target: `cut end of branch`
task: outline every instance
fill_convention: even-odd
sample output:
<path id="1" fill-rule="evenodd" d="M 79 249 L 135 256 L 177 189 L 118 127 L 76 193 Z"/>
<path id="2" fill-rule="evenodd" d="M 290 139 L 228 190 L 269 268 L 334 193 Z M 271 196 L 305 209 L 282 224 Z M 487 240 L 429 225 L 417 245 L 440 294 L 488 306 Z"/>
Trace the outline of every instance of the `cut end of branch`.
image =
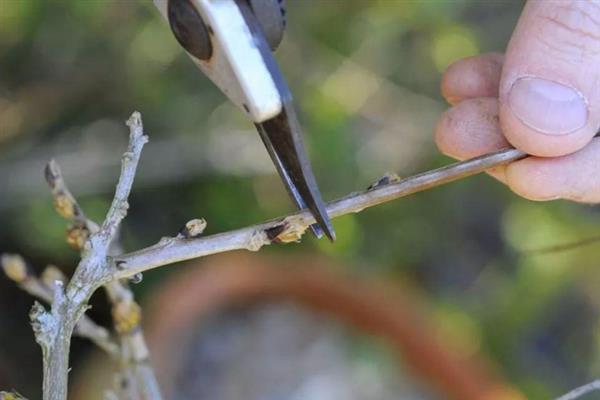
<path id="1" fill-rule="evenodd" d="M 130 117 L 126 122 L 126 124 L 130 129 L 130 139 L 132 142 L 142 140 L 142 145 L 148 141 L 148 137 L 143 134 L 143 127 L 142 118 L 140 112 L 134 111 Z"/>
<path id="2" fill-rule="evenodd" d="M 126 125 L 132 128 L 137 127 L 141 127 L 142 126 L 142 122 L 141 113 L 138 111 L 134 111 L 126 122 Z"/>
<path id="3" fill-rule="evenodd" d="M 271 243 L 286 243 L 299 242 L 309 226 L 303 218 L 298 216 L 291 216 L 285 218 L 282 223 L 264 231 Z"/>
<path id="4" fill-rule="evenodd" d="M 53 315 L 44 308 L 39 302 L 35 301 L 29 314 L 31 323 L 35 336 L 36 341 L 42 348 L 46 355 L 54 341 L 54 338 L 58 328 L 57 323 L 54 319 Z"/>

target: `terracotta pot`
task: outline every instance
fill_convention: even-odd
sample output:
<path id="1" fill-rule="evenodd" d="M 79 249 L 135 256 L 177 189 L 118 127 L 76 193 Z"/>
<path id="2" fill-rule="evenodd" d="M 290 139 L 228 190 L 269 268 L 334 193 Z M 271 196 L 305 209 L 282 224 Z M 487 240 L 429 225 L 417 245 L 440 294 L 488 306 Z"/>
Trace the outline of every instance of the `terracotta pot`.
<path id="1" fill-rule="evenodd" d="M 358 330 L 383 339 L 392 350 L 396 351 L 415 376 L 434 387 L 446 398 L 465 400 L 515 400 L 524 398 L 520 393 L 491 372 L 489 365 L 482 356 L 477 354 L 466 357 L 451 350 L 456 347 L 446 339 L 442 341 L 425 317 L 428 313 L 422 297 L 399 285 L 349 275 L 340 267 L 327 260 L 316 258 L 270 257 L 244 252 L 208 257 L 183 269 L 171 277 L 150 300 L 149 307 L 145 308 L 147 315 L 146 333 L 157 373 L 167 399 L 172 391 L 176 372 L 186 353 L 186 347 L 204 321 L 210 316 L 232 306 L 249 305 L 267 301 L 290 301 L 326 315 Z"/>

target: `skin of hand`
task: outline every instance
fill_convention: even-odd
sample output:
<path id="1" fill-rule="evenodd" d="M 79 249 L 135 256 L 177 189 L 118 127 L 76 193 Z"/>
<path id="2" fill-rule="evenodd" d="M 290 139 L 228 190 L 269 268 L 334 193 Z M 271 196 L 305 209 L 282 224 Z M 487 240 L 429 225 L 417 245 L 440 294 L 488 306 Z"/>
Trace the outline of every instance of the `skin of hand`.
<path id="1" fill-rule="evenodd" d="M 511 145 L 532 155 L 526 159 L 492 170 L 490 174 L 507 185 L 516 193 L 531 200 L 567 199 L 587 203 L 600 203 L 600 138 L 593 138 L 600 126 L 600 0 L 528 0 L 512 36 L 505 54 L 491 53 L 459 60 L 447 68 L 442 79 L 441 89 L 443 95 L 452 107 L 443 114 L 436 129 L 436 142 L 442 153 L 458 159 L 465 159 L 501 149 Z"/>

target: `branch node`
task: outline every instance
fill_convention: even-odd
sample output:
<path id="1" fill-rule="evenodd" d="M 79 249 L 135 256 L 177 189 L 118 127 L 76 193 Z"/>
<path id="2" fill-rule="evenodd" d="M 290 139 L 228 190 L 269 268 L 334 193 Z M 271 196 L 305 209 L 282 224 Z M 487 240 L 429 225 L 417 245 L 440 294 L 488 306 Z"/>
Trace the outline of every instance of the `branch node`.
<path id="1" fill-rule="evenodd" d="M 81 251 L 84 247 L 90 236 L 90 232 L 88 228 L 82 222 L 77 222 L 68 226 L 66 232 L 66 240 L 68 245 L 72 248 L 76 250 Z"/>
<path id="2" fill-rule="evenodd" d="M 127 268 L 127 264 L 125 261 L 121 260 L 116 260 L 114 265 L 117 270 L 123 270 Z"/>
<path id="3" fill-rule="evenodd" d="M 158 245 L 162 246 L 166 246 L 173 243 L 174 242 L 174 238 L 173 237 L 165 236 L 163 237 L 161 237 L 158 243 Z"/>
<path id="4" fill-rule="evenodd" d="M 125 163 L 133 161 L 134 153 L 130 151 L 126 151 L 123 155 L 122 158 L 122 162 L 126 162 Z"/>
<path id="5" fill-rule="evenodd" d="M 392 172 L 386 172 L 384 175 L 375 182 L 369 186 L 368 185 L 367 191 L 370 191 L 377 188 L 388 185 L 392 183 L 396 183 L 400 181 L 401 180 L 400 176 Z"/>

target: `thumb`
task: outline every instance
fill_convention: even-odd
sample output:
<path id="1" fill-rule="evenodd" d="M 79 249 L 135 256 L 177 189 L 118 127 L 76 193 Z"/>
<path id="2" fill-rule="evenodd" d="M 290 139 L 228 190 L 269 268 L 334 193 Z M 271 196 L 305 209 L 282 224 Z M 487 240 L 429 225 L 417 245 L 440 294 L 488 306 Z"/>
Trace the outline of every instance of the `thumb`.
<path id="1" fill-rule="evenodd" d="M 500 122 L 506 138 L 516 147 L 532 155 L 553 157 L 572 153 L 584 147 L 595 134 L 600 126 L 600 2 L 596 0 L 562 1 L 530 0 L 526 4 L 508 47 L 500 84 Z"/>

